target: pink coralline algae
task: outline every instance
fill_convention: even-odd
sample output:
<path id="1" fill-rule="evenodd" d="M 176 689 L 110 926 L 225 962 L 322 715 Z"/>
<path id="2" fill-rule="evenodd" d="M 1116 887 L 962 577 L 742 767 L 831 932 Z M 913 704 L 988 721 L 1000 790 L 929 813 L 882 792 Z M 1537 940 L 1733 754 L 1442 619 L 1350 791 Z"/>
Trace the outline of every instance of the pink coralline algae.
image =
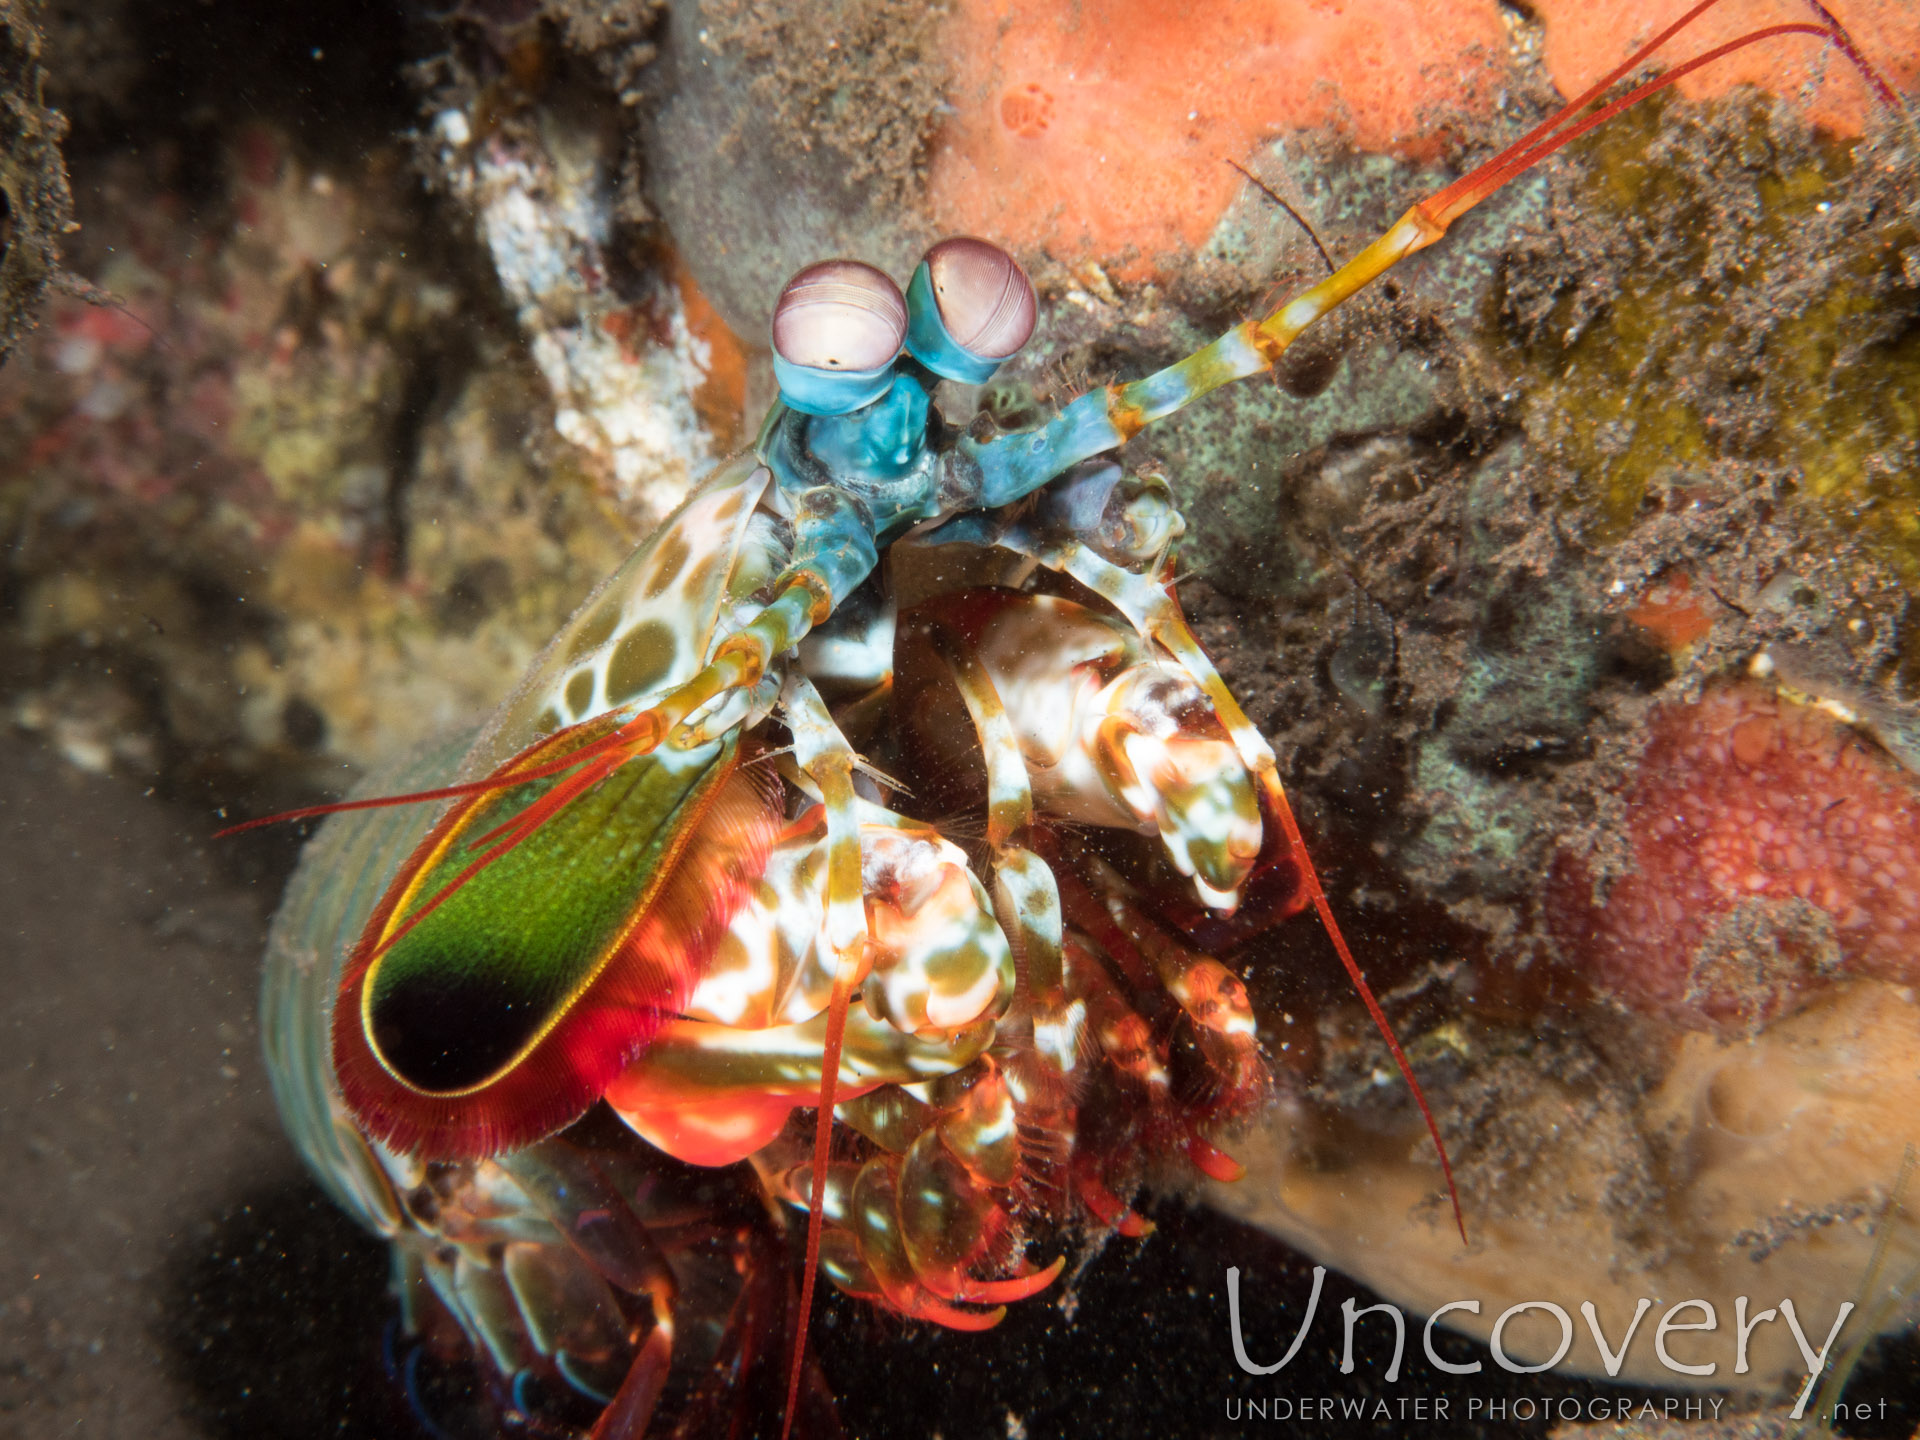
<path id="1" fill-rule="evenodd" d="M 1841 722 L 1814 707 L 1787 702 L 1755 685 L 1715 691 L 1696 704 L 1665 709 L 1656 719 L 1623 824 L 1634 867 L 1596 898 L 1583 865 L 1563 866 L 1555 926 L 1592 981 L 1640 1011 L 1663 1013 L 1685 1025 L 1753 1028 L 1835 975 L 1870 976 L 1905 984 L 1920 974 L 1920 792 L 1907 774 Z"/>

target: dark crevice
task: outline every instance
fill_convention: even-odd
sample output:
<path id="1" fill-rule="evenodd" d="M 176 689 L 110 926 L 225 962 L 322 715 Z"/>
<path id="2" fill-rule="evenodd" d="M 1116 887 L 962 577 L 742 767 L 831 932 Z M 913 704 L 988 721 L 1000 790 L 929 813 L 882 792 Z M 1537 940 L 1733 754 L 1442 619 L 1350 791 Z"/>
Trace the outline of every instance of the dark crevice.
<path id="1" fill-rule="evenodd" d="M 406 576 L 409 554 L 408 494 L 418 474 L 425 434 L 429 423 L 444 406 L 444 398 L 456 390 L 455 377 L 466 368 L 467 357 L 437 352 L 416 356 L 407 368 L 401 399 L 395 414 L 389 445 L 390 453 L 389 480 L 384 498 L 384 522 L 391 573 L 397 580 Z"/>
<path id="2" fill-rule="evenodd" d="M 162 0 L 126 8 L 129 47 L 140 57 L 136 80 L 123 93 L 77 107 L 72 152 L 104 147 L 142 151 L 165 141 L 183 142 L 182 186 L 211 197 L 226 183 L 217 141 L 238 125 L 266 123 L 286 128 L 315 159 L 345 163 L 404 129 L 413 121 L 413 100 L 403 78 L 404 66 L 432 40 L 431 31 L 396 0 L 334 0 L 326 5 L 209 5 L 197 0 Z M 56 85 L 85 87 L 86 77 L 56 76 Z"/>

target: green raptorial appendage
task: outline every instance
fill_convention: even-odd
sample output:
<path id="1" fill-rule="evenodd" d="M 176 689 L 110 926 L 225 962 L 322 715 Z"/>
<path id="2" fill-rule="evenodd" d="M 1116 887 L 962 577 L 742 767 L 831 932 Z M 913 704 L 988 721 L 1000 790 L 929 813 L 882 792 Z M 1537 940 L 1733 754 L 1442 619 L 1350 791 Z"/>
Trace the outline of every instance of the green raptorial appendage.
<path id="1" fill-rule="evenodd" d="M 482 1084 L 536 1042 L 605 966 L 664 877 L 706 793 L 728 773 L 737 740 L 726 741 L 689 752 L 666 751 L 625 765 L 553 814 L 537 831 L 475 874 L 453 895 L 406 931 L 372 965 L 362 1000 L 368 1033 L 384 1065 L 413 1087 L 442 1094 Z M 392 935 L 497 842 L 489 833 L 511 823 L 564 781 L 552 775 L 485 799 L 448 835 L 416 876 L 387 926 Z M 669 1009 L 684 977 L 664 972 L 656 977 L 660 1006 Z"/>

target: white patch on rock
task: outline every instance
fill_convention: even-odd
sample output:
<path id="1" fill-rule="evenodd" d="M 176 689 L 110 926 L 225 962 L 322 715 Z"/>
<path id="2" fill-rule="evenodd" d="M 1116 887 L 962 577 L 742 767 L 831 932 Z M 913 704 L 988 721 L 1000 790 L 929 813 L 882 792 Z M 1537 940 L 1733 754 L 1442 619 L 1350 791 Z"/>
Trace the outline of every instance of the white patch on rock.
<path id="1" fill-rule="evenodd" d="M 449 173 L 454 190 L 473 207 L 482 239 L 555 402 L 557 432 L 602 464 L 619 498 L 642 519 L 662 518 L 719 457 L 693 406 L 693 392 L 706 380 L 711 348 L 689 332 L 678 287 L 663 279 L 652 302 L 655 314 L 666 313 L 668 342 L 623 340 L 605 322 L 634 308 L 609 285 L 605 253 L 612 225 L 604 162 L 591 140 L 563 134 L 549 123 L 535 143 L 494 138 Z"/>

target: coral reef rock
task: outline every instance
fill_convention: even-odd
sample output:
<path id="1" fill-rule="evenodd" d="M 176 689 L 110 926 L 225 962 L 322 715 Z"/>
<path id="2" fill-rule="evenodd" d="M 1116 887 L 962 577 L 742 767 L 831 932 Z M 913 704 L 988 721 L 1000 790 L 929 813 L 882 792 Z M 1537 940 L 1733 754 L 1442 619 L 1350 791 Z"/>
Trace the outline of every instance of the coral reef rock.
<path id="1" fill-rule="evenodd" d="M 59 144 L 67 128 L 63 118 L 44 104 L 45 74 L 41 64 L 41 38 L 23 6 L 14 0 L 0 0 L 0 363 L 4 363 L 21 334 L 32 325 L 44 294 L 60 267 L 59 238 L 70 224 L 71 202 Z"/>
<path id="2" fill-rule="evenodd" d="M 176 162 L 117 156 L 96 163 L 75 265 L 123 301 L 106 307 L 62 298 L 20 358 L 0 373 L 0 509 L 9 536 L 8 579 L 18 616 L 8 653 L 15 722 L 51 735 L 74 760 L 96 769 L 115 760 L 170 777 L 257 775 L 265 804 L 337 778 L 342 761 L 362 765 L 493 703 L 574 604 L 616 562 L 630 531 L 562 441 L 539 448 L 552 423 L 538 380 L 421 235 L 398 151 L 389 147 L 346 169 L 313 161 L 279 131 L 257 126 L 238 133 L 220 165 L 217 199 L 193 205 L 170 180 Z"/>
<path id="3" fill-rule="evenodd" d="M 1747 1371 L 1737 1372 L 1735 1322 L 1790 1299 L 1816 1350 L 1845 1303 L 1860 1305 L 1834 1352 L 1915 1317 L 1907 1280 L 1920 1264 L 1920 1227 L 1895 1192 L 1907 1148 L 1920 1142 L 1920 1005 L 1909 988 L 1858 980 L 1741 1041 L 1688 1033 L 1666 1051 L 1646 1093 L 1594 1106 L 1549 1054 L 1506 1070 L 1490 1132 L 1454 1145 L 1471 1243 L 1463 1248 L 1446 1206 L 1433 1200 L 1439 1170 L 1417 1128 L 1374 1128 L 1295 1113 L 1235 1149 L 1250 1171 L 1240 1183 L 1209 1187 L 1211 1203 L 1283 1237 L 1423 1315 L 1455 1300 L 1478 1300 L 1478 1314 L 1452 1310 L 1444 1322 L 1485 1341 L 1502 1312 L 1524 1301 L 1552 1302 L 1574 1321 L 1565 1370 L 1649 1384 L 1795 1393 L 1808 1370 L 1789 1328 L 1777 1316 L 1751 1331 Z M 1550 1312 L 1534 1308 L 1507 1324 L 1502 1344 L 1516 1363 L 1543 1364 L 1558 1350 L 1563 1329 Z M 1677 1367 L 1657 1352 L 1657 1322 L 1678 1302 L 1697 1299 L 1712 1307 L 1714 1331 L 1665 1341 Z M 1617 1353 L 1642 1298 L 1654 1302 L 1617 1366 L 1598 1350 L 1581 1307 L 1592 1304 L 1609 1348 Z M 1455 1102 L 1453 1090 L 1436 1086 L 1431 1099 L 1443 1117 Z"/>

